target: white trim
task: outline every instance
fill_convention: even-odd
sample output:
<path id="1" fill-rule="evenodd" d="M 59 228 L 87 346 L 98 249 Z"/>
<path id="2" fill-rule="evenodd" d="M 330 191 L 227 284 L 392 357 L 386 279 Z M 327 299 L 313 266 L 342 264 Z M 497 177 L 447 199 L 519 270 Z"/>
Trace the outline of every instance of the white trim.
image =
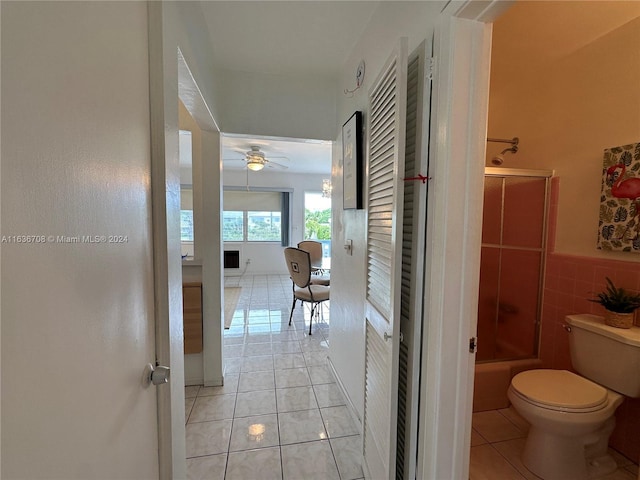
<path id="1" fill-rule="evenodd" d="M 156 357 L 157 364 L 170 366 L 171 374 L 168 384 L 157 387 L 158 409 L 158 439 L 159 479 L 185 478 L 186 474 L 186 453 L 184 415 L 184 367 L 181 280 L 180 236 L 171 232 L 179 232 L 179 177 L 178 140 L 177 68 L 175 49 L 169 52 L 166 47 L 174 40 L 164 25 L 164 3 L 148 2 L 149 55 L 149 81 L 151 136 L 151 190 L 154 278 Z"/>
<path id="2" fill-rule="evenodd" d="M 491 32 L 491 24 L 481 23 L 494 20 L 511 2 L 481 1 L 454 2 L 448 3 L 439 19 L 434 40 L 434 55 L 436 59 L 432 105 L 431 158 L 426 258 L 427 274 L 425 289 L 425 318 L 426 332 L 424 336 L 421 392 L 420 447 L 417 477 L 427 479 L 454 478 L 468 478 L 475 355 L 468 351 L 469 338 L 476 335 L 484 166 L 488 105 Z"/>
<path id="3" fill-rule="evenodd" d="M 540 177 L 549 178 L 554 175 L 554 171 L 552 170 L 519 169 L 515 168 L 487 167 L 485 167 L 485 176 L 511 176 L 534 177 Z"/>
<path id="4" fill-rule="evenodd" d="M 355 406 L 351 399 L 334 366 L 332 362 L 330 357 L 328 355 L 327 360 L 327 365 L 339 388 L 342 394 L 347 402 L 347 407 L 353 421 L 358 427 L 361 435 L 362 433 L 362 420 L 359 415 Z"/>
<path id="5" fill-rule="evenodd" d="M 184 363 L 182 295 L 182 268 L 179 231 L 180 199 L 180 183 L 178 149 L 178 96 L 182 100 L 202 131 L 202 158 L 220 159 L 219 135 L 215 121 L 179 50 L 176 31 L 166 19 L 168 4 L 160 2 L 148 2 L 151 151 L 152 226 L 153 230 L 156 340 L 156 359 L 159 364 L 171 366 L 170 384 L 158 387 L 158 431 L 159 479 L 186 478 L 186 450 L 184 416 Z M 209 327 L 206 320 L 203 326 L 203 340 L 208 347 L 203 350 L 205 383 L 221 384 L 222 368 L 222 259 L 221 238 L 214 243 L 215 233 L 221 231 L 219 222 L 204 222 L 203 244 L 212 243 L 211 248 L 203 248 L 203 317 L 220 325 L 219 332 Z M 220 211 L 221 181 L 221 165 L 208 160 L 203 166 L 203 176 L 209 174 L 211 179 L 217 179 L 220 188 L 209 189 L 203 200 L 203 210 L 213 207 L 213 211 Z M 209 351 L 215 358 L 211 359 L 207 357 Z"/>

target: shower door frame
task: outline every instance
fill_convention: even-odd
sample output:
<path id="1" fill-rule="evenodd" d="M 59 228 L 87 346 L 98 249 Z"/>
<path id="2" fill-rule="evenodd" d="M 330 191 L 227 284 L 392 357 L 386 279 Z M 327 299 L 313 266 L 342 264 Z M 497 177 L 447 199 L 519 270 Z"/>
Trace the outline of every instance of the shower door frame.
<path id="1" fill-rule="evenodd" d="M 551 182 L 554 172 L 553 170 L 522 169 L 514 168 L 491 167 L 485 167 L 484 177 L 519 178 L 545 178 L 544 204 L 542 220 L 541 244 L 540 248 L 509 247 L 508 248 L 525 251 L 539 251 L 541 255 L 540 260 L 540 268 L 538 282 L 538 292 L 536 308 L 536 316 L 534 338 L 533 352 L 532 356 L 495 358 L 480 361 L 476 360 L 476 363 L 486 363 L 524 359 L 531 358 L 539 358 L 540 340 L 540 330 L 544 292 L 544 282 L 546 271 L 546 258 L 548 250 L 548 226 L 550 202 Z M 501 239 L 504 219 L 504 181 L 502 187 L 501 216 Z M 502 259 L 499 263 L 498 292 L 497 298 L 499 302 L 500 294 L 500 281 L 502 274 Z M 500 243 L 499 247 L 501 251 L 504 246 Z M 484 242 L 481 247 L 485 247 Z M 483 340 L 479 337 L 479 342 Z"/>

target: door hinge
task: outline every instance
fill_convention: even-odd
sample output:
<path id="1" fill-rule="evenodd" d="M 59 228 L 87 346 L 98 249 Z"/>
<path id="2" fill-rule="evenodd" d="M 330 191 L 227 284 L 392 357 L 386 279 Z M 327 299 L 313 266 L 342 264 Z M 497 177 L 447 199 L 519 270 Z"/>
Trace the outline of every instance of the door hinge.
<path id="1" fill-rule="evenodd" d="M 471 337 L 469 341 L 469 352 L 472 353 L 476 353 L 477 351 L 477 337 Z"/>
<path id="2" fill-rule="evenodd" d="M 436 68 L 436 61 L 435 57 L 429 57 L 428 59 L 427 57 L 426 68 L 426 78 L 428 81 L 432 81 L 434 77 Z"/>

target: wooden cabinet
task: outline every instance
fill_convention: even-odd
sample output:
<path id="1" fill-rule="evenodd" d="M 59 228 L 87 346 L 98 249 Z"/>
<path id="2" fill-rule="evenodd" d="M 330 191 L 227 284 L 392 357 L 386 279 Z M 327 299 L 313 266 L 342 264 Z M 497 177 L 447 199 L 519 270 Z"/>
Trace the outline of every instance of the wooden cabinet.
<path id="1" fill-rule="evenodd" d="M 202 282 L 183 283 L 183 317 L 184 339 L 184 353 L 189 354 L 200 353 L 203 349 L 203 328 L 202 299 Z"/>

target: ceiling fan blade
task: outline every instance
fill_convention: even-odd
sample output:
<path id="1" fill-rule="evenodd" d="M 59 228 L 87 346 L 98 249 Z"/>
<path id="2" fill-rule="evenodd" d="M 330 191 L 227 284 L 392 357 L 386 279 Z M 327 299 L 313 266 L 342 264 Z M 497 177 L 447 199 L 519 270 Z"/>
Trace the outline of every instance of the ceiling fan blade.
<path id="1" fill-rule="evenodd" d="M 266 166 L 270 168 L 283 169 L 288 169 L 289 167 L 285 165 L 280 164 L 272 161 L 268 161 L 266 165 Z"/>
<path id="2" fill-rule="evenodd" d="M 243 158 L 223 158 L 223 162 L 226 163 L 236 162 L 239 163 L 246 163 L 246 160 Z"/>

